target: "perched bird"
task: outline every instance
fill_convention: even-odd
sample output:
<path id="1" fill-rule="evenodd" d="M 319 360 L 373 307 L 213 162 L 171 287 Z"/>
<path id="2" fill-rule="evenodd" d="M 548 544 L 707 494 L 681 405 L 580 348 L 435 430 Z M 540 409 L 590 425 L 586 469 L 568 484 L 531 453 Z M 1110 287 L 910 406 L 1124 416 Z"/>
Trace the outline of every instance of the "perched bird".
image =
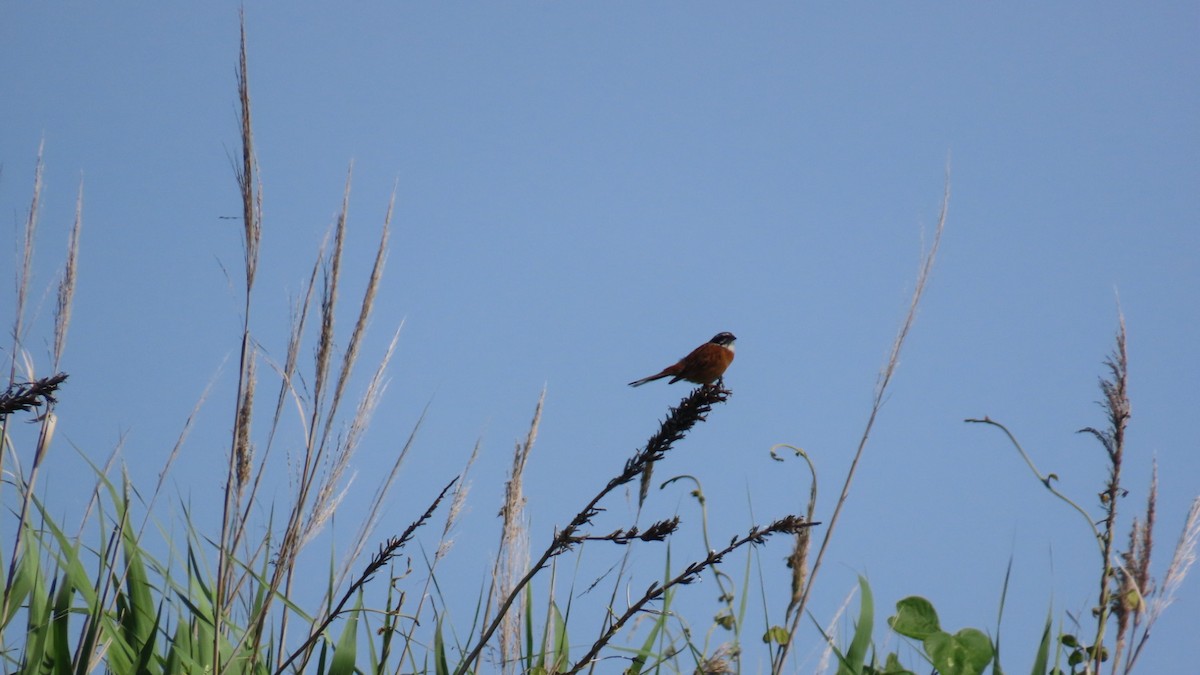
<path id="1" fill-rule="evenodd" d="M 629 386 L 637 387 L 652 381 L 671 376 L 670 384 L 682 380 L 700 384 L 709 384 L 722 379 L 723 374 L 734 359 L 734 344 L 736 337 L 730 332 L 721 332 L 713 337 L 710 341 L 698 347 L 676 363 L 651 376 L 629 383 Z"/>

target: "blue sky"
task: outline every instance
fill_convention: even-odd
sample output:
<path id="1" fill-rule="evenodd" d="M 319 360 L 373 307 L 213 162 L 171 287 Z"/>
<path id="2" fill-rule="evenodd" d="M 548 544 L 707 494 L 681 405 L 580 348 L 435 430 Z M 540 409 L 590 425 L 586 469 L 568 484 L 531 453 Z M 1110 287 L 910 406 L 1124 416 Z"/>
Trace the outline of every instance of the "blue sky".
<path id="1" fill-rule="evenodd" d="M 359 473 L 342 515 L 349 523 L 427 403 L 429 412 L 387 514 L 407 524 L 483 439 L 453 563 L 474 584 L 495 548 L 496 513 L 513 442 L 523 436 L 541 388 L 547 387 L 545 417 L 526 479 L 534 549 L 621 465 L 686 389 L 664 385 L 625 388 L 723 329 L 738 334 L 738 357 L 726 380 L 735 395 L 656 472 L 693 474 L 703 483 L 717 540 L 802 507 L 808 487 L 798 464 L 773 463 L 766 452 L 776 442 L 804 446 L 820 470 L 821 514 L 829 513 L 868 412 L 872 388 L 906 305 L 922 250 L 935 225 L 948 161 L 953 195 L 939 262 L 814 596 L 813 614 L 825 622 L 863 573 L 883 609 L 909 593 L 929 596 L 949 627 L 992 628 L 1004 570 L 1014 560 L 1005 630 L 1008 669 L 1025 670 L 1047 609 L 1086 615 L 1094 599 L 1095 555 L 1079 516 L 1048 496 L 997 432 L 961 422 L 984 414 L 1007 424 L 1065 491 L 1093 509 L 1106 471 L 1098 445 L 1074 430 L 1103 424 L 1096 383 L 1117 328 L 1118 302 L 1128 324 L 1133 406 L 1123 514 L 1141 511 L 1152 458 L 1159 466 L 1157 574 L 1161 575 L 1200 481 L 1200 351 L 1200 45 L 1196 4 L 878 4 L 758 3 L 247 4 L 254 123 L 265 196 L 263 254 L 253 329 L 271 357 L 282 360 L 289 307 L 340 204 L 348 165 L 354 161 L 346 296 L 360 292 L 393 186 L 397 205 L 387 273 L 363 356 L 376 359 L 404 321 L 389 390 L 353 468 Z M 133 480 L 149 486 L 205 385 L 216 382 L 171 485 L 195 505 L 215 500 L 221 486 L 240 323 L 238 201 L 229 157 L 236 149 L 236 3 L 110 5 L 38 3 L 0 9 L 0 196 L 12 240 L 27 210 L 37 146 L 45 140 L 46 180 L 37 253 L 37 292 L 52 287 L 82 179 L 85 206 L 79 281 L 50 495 L 67 514 L 85 498 L 68 488 L 88 471 L 69 444 L 91 458 L 105 457 L 118 442 Z M 1157 627 L 1141 667 L 1166 673 L 1200 620 L 1200 585 L 1193 576 Z M 701 550 L 695 506 L 679 484 L 651 496 L 646 512 L 686 518 L 672 555 Z M 782 585 L 785 544 L 762 549 L 763 573 Z M 599 529 L 628 523 L 628 503 L 616 500 Z M 693 621 L 703 626 L 714 590 L 699 587 Z M 589 548 L 584 557 L 601 570 L 620 552 Z M 39 295 L 39 326 L 49 327 L 53 296 Z M 470 583 L 456 612 L 469 617 L 476 588 Z M 809 655 L 820 638 L 809 630 L 797 654 Z M 6 250 L 0 271 L 11 280 L 16 257 Z M 34 363 L 49 365 L 35 329 Z M 654 576 L 658 551 L 639 551 Z"/>

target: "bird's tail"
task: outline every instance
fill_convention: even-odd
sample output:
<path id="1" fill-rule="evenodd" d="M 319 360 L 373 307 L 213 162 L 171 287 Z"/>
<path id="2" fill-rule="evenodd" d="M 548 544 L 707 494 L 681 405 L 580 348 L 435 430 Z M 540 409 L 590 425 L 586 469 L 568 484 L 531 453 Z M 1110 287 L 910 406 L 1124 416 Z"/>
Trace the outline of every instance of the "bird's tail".
<path id="1" fill-rule="evenodd" d="M 669 375 L 665 372 L 660 372 L 660 373 L 643 378 L 629 383 L 628 386 L 637 387 L 652 381 L 659 380 Z"/>

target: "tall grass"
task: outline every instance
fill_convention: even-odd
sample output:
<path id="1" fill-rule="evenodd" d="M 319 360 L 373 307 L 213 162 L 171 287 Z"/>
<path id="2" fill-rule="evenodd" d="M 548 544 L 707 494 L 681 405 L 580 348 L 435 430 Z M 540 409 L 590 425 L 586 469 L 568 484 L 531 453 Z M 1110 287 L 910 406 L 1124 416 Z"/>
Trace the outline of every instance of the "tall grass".
<path id="1" fill-rule="evenodd" d="M 382 395 L 399 328 L 385 354 L 374 364 L 366 389 L 352 405 L 349 390 L 384 269 L 393 207 L 390 203 L 363 294 L 355 304 L 345 349 L 337 348 L 351 182 L 348 174 L 340 211 L 314 261 L 303 296 L 294 310 L 283 364 L 269 362 L 252 330 L 263 227 L 263 198 L 254 141 L 246 33 L 243 22 L 237 72 L 240 150 L 232 160 L 242 208 L 241 324 L 219 531 L 211 536 L 197 530 L 185 505 L 182 539 L 169 541 L 167 559 L 156 559 L 144 538 L 151 514 L 134 523 L 135 486 L 108 478 L 110 465 L 96 468 L 94 524 L 72 538 L 42 510 L 36 487 L 54 430 L 54 404 L 68 381 L 65 373 L 37 379 L 24 344 L 43 168 L 39 157 L 24 235 L 13 327 L 9 386 L 1 399 L 5 432 L 13 414 L 33 414 L 41 426 L 28 469 L 16 463 L 21 453 L 5 439 L 6 472 L 13 476 L 18 505 L 0 613 L 0 656 L 9 672 L 218 672 L 241 673 L 320 672 L 478 672 L 495 663 L 510 673 L 534 667 L 574 672 L 593 667 L 601 650 L 645 607 L 699 576 L 735 549 L 761 543 L 774 533 L 795 533 L 811 525 L 789 515 L 748 532 L 657 582 L 621 611 L 613 611 L 605 631 L 572 662 L 564 639 L 566 615 L 547 613 L 558 629 L 532 654 L 530 583 L 558 557 L 585 542 L 662 542 L 678 528 L 677 517 L 597 535 L 588 531 L 606 496 L 637 478 L 731 394 L 720 387 L 698 387 L 671 411 L 652 438 L 559 529 L 531 565 L 524 522 L 523 472 L 536 438 L 543 403 L 540 399 L 526 439 L 517 448 L 506 491 L 500 556 L 482 615 L 457 652 L 445 638 L 440 611 L 425 604 L 450 545 L 450 530 L 467 494 L 464 474 L 449 476 L 426 510 L 400 533 L 385 537 L 364 565 L 354 563 L 371 543 L 381 505 L 421 427 L 419 420 L 372 500 L 341 564 L 330 564 L 324 595 L 314 608 L 299 605 L 299 572 L 303 551 L 340 507 L 344 472 Z M 398 558 L 448 496 L 452 502 L 438 547 L 427 563 L 427 580 L 414 607 L 395 583 Z M 304 422 L 301 449 L 286 462 L 294 468 L 291 492 L 283 505 L 262 503 L 264 477 L 277 469 L 284 409 L 298 409 Z M 66 344 L 82 216 L 81 197 L 58 297 L 52 363 L 57 367 Z M 206 389 L 186 423 L 145 506 L 151 509 L 208 393 Z M 433 644 L 422 643 L 415 629 L 433 612 Z M 389 578 L 378 604 L 370 600 L 372 583 L 387 569 Z M 274 393 L 264 393 L 263 363 L 279 383 Z M 110 534 L 90 546 L 83 538 L 96 530 Z M 500 649 L 497 661 L 485 660 L 485 650 L 494 643 Z M 275 404 L 266 416 L 261 412 L 264 397 Z M 24 616 L 25 630 L 14 630 L 13 621 Z M 307 365 L 300 356 L 308 350 L 315 356 Z"/>
<path id="2" fill-rule="evenodd" d="M 252 329 L 262 248 L 264 202 L 254 142 L 246 33 L 243 21 L 236 75 L 240 149 L 232 160 L 242 215 L 241 325 L 237 339 L 237 368 L 217 533 L 199 531 L 185 504 L 179 538 L 167 538 L 165 559 L 153 555 L 162 545 L 146 540 L 165 481 L 210 393 L 206 388 L 186 421 L 148 497 L 112 469 L 117 453 L 98 466 L 83 523 L 74 535 L 45 510 L 37 488 L 52 446 L 57 398 L 71 395 L 68 373 L 59 372 L 70 326 L 83 209 L 82 186 L 58 288 L 49 372 L 39 375 L 28 349 L 28 310 L 43 168 L 39 147 L 28 215 L 21 230 L 8 383 L 0 399 L 4 503 L 15 526 L 3 552 L 5 574 L 0 613 L 0 660 L 6 673 L 227 673 L 568 673 L 613 671 L 608 659 L 621 659 L 625 672 L 741 673 L 750 595 L 759 592 L 771 673 L 789 672 L 789 656 L 806 635 L 800 628 L 824 561 L 932 274 L 949 210 L 948 178 L 933 239 L 922 258 L 907 311 L 876 383 L 863 431 L 815 552 L 813 527 L 822 519 L 814 468 L 804 515 L 783 515 L 734 535 L 710 535 L 705 497 L 697 479 L 695 483 L 705 555 L 678 562 L 667 549 L 665 568 L 651 579 L 628 564 L 630 548 L 670 542 L 682 525 L 678 515 L 639 522 L 652 469 L 734 395 L 721 384 L 696 387 L 669 410 L 648 439 L 543 539 L 528 530 L 524 482 L 542 421 L 547 390 L 538 397 L 527 432 L 514 448 L 500 512 L 499 543 L 470 621 L 455 624 L 442 593 L 455 525 L 470 494 L 470 473 L 481 444 L 460 471 L 435 480 L 426 479 L 428 506 L 399 531 L 376 536 L 382 508 L 426 417 L 423 411 L 369 501 L 338 561 L 332 555 L 319 585 L 301 576 L 306 550 L 341 507 L 346 471 L 384 393 L 401 326 L 375 362 L 361 365 L 364 340 L 385 268 L 395 197 L 390 199 L 361 296 L 348 300 L 343 292 L 353 170 L 348 170 L 339 212 L 314 257 L 287 332 L 283 363 L 272 362 Z M 1126 492 L 1121 479 L 1130 410 L 1124 322 L 1101 386 L 1108 426 L 1083 429 L 1102 445 L 1110 469 L 1097 517 L 1059 491 L 1003 425 L 986 418 L 974 421 L 1001 428 L 1044 486 L 1084 516 L 1097 539 L 1099 589 L 1094 627 L 1060 635 L 1052 653 L 1076 673 L 1099 673 L 1107 659 L 1117 673 L 1133 670 L 1154 626 L 1193 564 L 1200 533 L 1200 500 L 1195 501 L 1161 584 L 1149 574 L 1158 504 L 1155 481 L 1119 552 L 1118 507 Z M 998 653 L 981 630 L 942 631 L 930 601 L 906 597 L 889 624 L 897 633 L 925 643 L 929 662 L 948 675 L 954 662 L 999 666 Z M 559 561 L 587 543 L 591 557 L 621 548 L 613 588 L 598 616 L 586 617 L 554 596 Z M 828 642 L 841 672 L 904 672 L 893 653 L 884 667 L 872 660 L 873 598 L 864 579 L 855 634 L 843 649 L 827 631 L 811 639 Z M 705 576 L 715 580 L 719 595 L 711 629 L 701 641 L 676 607 L 674 595 Z M 597 534 L 594 521 L 617 492 L 638 490 L 635 522 Z M 765 569 L 752 550 L 778 534 L 792 539 L 785 569 Z M 282 502 L 266 502 L 266 476 L 291 467 L 290 491 Z M 20 415 L 37 423 L 36 437 L 20 448 L 10 439 L 9 422 Z M 779 621 L 768 615 L 773 574 L 791 583 Z M 284 410 L 299 412 L 301 443 L 285 444 Z M 433 549 L 411 550 L 441 511 L 443 520 Z M 1050 672 L 1049 621 L 1034 672 Z M 730 553 L 746 552 L 742 574 L 728 572 Z M 351 384 L 359 370 L 368 369 L 364 390 L 354 397 Z M 808 460 L 800 448 L 780 444 L 771 450 L 778 460 L 787 449 Z M 536 586 L 550 589 L 540 604 L 534 601 Z M 315 603 L 304 589 L 324 587 Z M 344 342 L 338 325 L 349 316 Z M 622 634 L 635 646 L 614 645 Z M 711 634 L 731 636 L 711 645 Z"/>
<path id="3" fill-rule="evenodd" d="M 1114 350 L 1104 362 L 1108 375 L 1100 378 L 1101 401 L 1107 423 L 1103 428 L 1085 427 L 1078 431 L 1093 437 L 1102 448 L 1108 476 L 1098 495 L 1098 516 L 1056 487 L 1057 474 L 1040 472 L 1030 454 L 1005 425 L 986 417 L 965 420 L 1000 429 L 1044 488 L 1079 515 L 1096 542 L 1098 597 L 1091 613 L 1094 621 L 1090 628 L 1080 622 L 1077 633 L 1060 633 L 1059 640 L 1070 673 L 1101 674 L 1107 661 L 1111 673 L 1131 673 L 1150 636 L 1153 625 L 1169 605 L 1195 559 L 1200 530 L 1200 497 L 1194 499 L 1160 587 L 1151 579 L 1151 563 L 1157 507 L 1157 468 L 1155 464 L 1142 515 L 1131 519 L 1124 552 L 1115 549 L 1120 536 L 1119 507 L 1130 491 L 1122 485 L 1126 456 L 1126 431 L 1132 417 L 1132 405 L 1129 395 L 1129 360 L 1125 319 L 1119 315 Z"/>
<path id="4" fill-rule="evenodd" d="M 23 347 L 26 329 L 25 319 L 33 271 L 32 266 L 44 172 L 44 142 L 39 145 L 33 183 L 31 200 L 20 242 L 20 265 L 15 283 L 16 295 L 11 340 L 8 384 L 0 402 L 0 462 L 8 445 L 10 414 L 19 411 L 38 410 L 34 420 L 39 426 L 30 470 L 26 475 L 17 463 L 17 454 L 9 455 L 14 465 L 13 477 L 18 483 L 20 503 L 16 530 L 8 561 L 3 598 L 0 602 L 0 617 L 7 617 L 15 608 L 13 604 L 13 584 L 17 582 L 18 566 L 25 555 L 34 493 L 40 473 L 53 438 L 57 422 L 54 411 L 55 393 L 67 378 L 67 374 L 57 372 L 66 343 L 76 282 L 79 236 L 82 223 L 82 184 L 77 197 L 75 217 L 70 236 L 64 269 L 59 281 L 55 311 L 51 376 L 38 378 L 31 355 Z"/>

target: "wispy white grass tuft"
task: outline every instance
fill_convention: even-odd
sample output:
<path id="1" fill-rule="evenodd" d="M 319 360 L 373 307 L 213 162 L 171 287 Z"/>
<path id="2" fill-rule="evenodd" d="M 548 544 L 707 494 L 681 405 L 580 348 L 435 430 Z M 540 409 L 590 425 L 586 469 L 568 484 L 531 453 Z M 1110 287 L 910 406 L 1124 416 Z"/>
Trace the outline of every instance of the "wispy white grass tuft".
<path id="1" fill-rule="evenodd" d="M 58 288 L 55 321 L 52 371 L 58 371 L 65 348 L 67 335 L 70 322 L 77 277 L 77 263 L 79 247 L 79 239 L 82 222 L 83 188 L 81 182 L 78 193 L 74 221 L 68 243 L 67 257 Z"/>
<path id="2" fill-rule="evenodd" d="M 1164 576 L 1159 594 L 1152 605 L 1150 619 L 1155 618 L 1174 602 L 1179 588 L 1197 558 L 1197 548 L 1200 543 L 1200 497 L 1196 497 L 1192 503 L 1172 559 Z"/>

